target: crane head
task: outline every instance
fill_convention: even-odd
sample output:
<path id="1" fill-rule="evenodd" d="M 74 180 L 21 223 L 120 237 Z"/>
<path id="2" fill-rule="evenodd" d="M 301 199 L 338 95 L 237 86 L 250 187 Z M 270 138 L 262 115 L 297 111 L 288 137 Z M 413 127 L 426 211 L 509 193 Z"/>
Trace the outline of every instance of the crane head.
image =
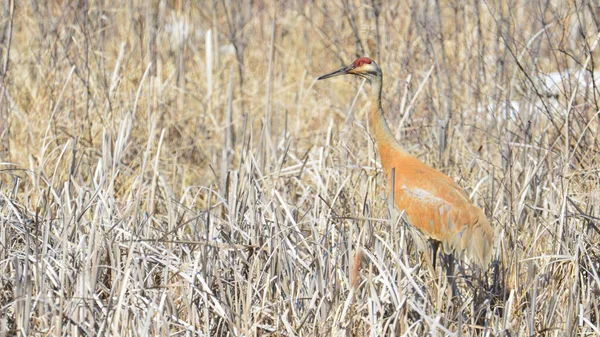
<path id="1" fill-rule="evenodd" d="M 317 80 L 320 80 L 341 75 L 351 74 L 365 78 L 369 80 L 373 78 L 381 75 L 381 71 L 377 64 L 371 59 L 367 57 L 363 57 L 357 59 L 351 64 L 342 68 L 332 72 L 319 77 Z"/>

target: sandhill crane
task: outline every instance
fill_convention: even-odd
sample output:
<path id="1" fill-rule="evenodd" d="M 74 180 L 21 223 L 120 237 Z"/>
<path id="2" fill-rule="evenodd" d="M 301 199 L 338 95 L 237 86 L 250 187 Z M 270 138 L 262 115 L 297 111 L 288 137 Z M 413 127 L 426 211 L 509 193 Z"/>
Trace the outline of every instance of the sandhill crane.
<path id="1" fill-rule="evenodd" d="M 371 104 L 368 117 L 369 131 L 377 143 L 381 162 L 387 181 L 389 196 L 395 208 L 404 212 L 405 219 L 432 242 L 434 254 L 433 258 L 434 268 L 438 244 L 441 244 L 445 253 L 460 255 L 464 253 L 474 262 L 485 269 L 491 260 L 492 250 L 493 231 L 483 211 L 471 202 L 467 194 L 449 177 L 406 152 L 394 137 L 385 119 L 381 103 L 382 85 L 382 71 L 374 61 L 366 57 L 355 60 L 352 64 L 317 78 L 320 80 L 346 74 L 354 75 L 367 79 L 371 86 L 370 100 Z"/>

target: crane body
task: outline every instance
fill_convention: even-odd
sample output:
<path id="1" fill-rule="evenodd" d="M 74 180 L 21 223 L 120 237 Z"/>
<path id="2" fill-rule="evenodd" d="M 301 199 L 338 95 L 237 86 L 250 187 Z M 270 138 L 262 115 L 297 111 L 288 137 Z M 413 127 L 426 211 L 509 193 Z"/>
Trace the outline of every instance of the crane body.
<path id="1" fill-rule="evenodd" d="M 406 152 L 393 135 L 385 119 L 381 103 L 382 81 L 382 72 L 378 65 L 371 59 L 364 57 L 358 59 L 350 65 L 318 78 L 319 80 L 345 74 L 350 74 L 365 78 L 371 83 L 371 105 L 368 117 L 369 131 L 377 144 L 381 162 L 387 181 L 388 192 L 397 211 L 404 211 L 405 219 L 410 224 L 435 243 L 434 247 L 440 244 L 446 254 L 466 255 L 479 266 L 486 268 L 491 259 L 492 251 L 493 231 L 483 211 L 471 202 L 467 194 L 449 177 Z"/>

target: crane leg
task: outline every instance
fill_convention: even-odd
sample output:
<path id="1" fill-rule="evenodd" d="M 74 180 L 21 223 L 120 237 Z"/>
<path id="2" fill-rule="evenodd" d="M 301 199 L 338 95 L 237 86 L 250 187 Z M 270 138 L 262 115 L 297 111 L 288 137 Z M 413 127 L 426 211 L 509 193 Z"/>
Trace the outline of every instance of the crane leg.
<path id="1" fill-rule="evenodd" d="M 455 297 L 459 295 L 459 293 L 458 288 L 456 283 L 455 266 L 455 261 L 454 256 L 451 252 L 450 254 L 444 254 L 444 262 L 446 270 L 446 277 L 448 282 L 451 286 L 452 292 L 452 297 Z"/>
<path id="2" fill-rule="evenodd" d="M 454 254 L 450 253 L 450 254 L 441 253 L 441 257 L 444 267 L 446 271 L 446 276 L 448 283 L 451 287 L 452 293 L 452 297 L 455 297 L 459 295 L 458 287 L 456 283 L 455 266 L 455 262 Z M 432 264 L 435 271 L 436 266 L 437 256 L 437 252 L 439 248 L 440 242 L 435 240 L 430 240 L 430 244 L 432 249 Z"/>
<path id="3" fill-rule="evenodd" d="M 437 250 L 438 252 L 440 242 L 435 240 L 430 240 L 430 244 L 432 249 L 432 256 L 431 258 L 434 271 L 436 267 L 437 254 Z"/>

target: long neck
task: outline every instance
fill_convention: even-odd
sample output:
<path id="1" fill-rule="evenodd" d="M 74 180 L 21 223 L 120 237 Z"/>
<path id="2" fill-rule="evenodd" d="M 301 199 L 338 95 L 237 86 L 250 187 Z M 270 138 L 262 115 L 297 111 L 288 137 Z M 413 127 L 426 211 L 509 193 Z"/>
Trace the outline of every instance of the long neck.
<path id="1" fill-rule="evenodd" d="M 400 145 L 393 135 L 385 119 L 381 104 L 382 82 L 382 75 L 371 78 L 371 105 L 369 115 L 369 128 L 371 133 L 378 145 L 380 152 L 384 149 L 389 149 L 390 147 L 394 147 L 398 150 L 402 151 Z"/>

